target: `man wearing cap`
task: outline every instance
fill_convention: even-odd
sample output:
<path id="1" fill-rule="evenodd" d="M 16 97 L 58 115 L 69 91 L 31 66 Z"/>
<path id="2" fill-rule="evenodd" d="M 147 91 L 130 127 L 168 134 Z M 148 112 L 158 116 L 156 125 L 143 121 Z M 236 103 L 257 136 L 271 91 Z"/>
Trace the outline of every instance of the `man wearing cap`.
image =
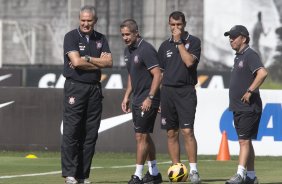
<path id="1" fill-rule="evenodd" d="M 226 182 L 226 184 L 244 184 L 242 183 L 251 184 L 258 183 L 254 167 L 255 152 L 252 143 L 252 139 L 256 139 L 262 110 L 262 102 L 260 97 L 259 88 L 267 76 L 267 72 L 263 65 L 259 56 L 254 50 L 250 48 L 248 44 L 250 40 L 248 30 L 243 25 L 236 25 L 230 29 L 230 31 L 224 33 L 224 36 L 229 36 L 229 39 L 232 49 L 236 51 L 234 62 L 232 69 L 229 90 L 229 108 L 233 113 L 234 124 L 238 137 L 240 147 L 239 158 L 239 163 L 237 173 Z"/>

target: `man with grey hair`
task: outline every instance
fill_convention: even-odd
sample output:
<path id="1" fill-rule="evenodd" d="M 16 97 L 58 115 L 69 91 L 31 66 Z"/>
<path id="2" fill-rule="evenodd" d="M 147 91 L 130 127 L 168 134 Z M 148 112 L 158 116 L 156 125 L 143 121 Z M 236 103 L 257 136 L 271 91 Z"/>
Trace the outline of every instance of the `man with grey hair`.
<path id="1" fill-rule="evenodd" d="M 112 58 L 107 39 L 106 39 L 104 35 L 94 30 L 94 27 L 98 19 L 94 6 L 85 6 L 81 8 L 79 16 L 80 27 L 67 33 L 64 38 L 64 75 L 66 79 L 64 86 L 64 100 L 63 123 L 63 133 L 61 149 L 62 171 L 62 175 L 65 179 L 65 184 L 72 184 L 83 183 L 85 184 L 92 183 L 88 180 L 90 173 L 91 162 L 95 152 L 95 147 L 98 136 L 98 130 L 100 126 L 102 107 L 102 100 L 103 98 L 100 81 L 101 77 L 101 68 L 112 67 Z"/>

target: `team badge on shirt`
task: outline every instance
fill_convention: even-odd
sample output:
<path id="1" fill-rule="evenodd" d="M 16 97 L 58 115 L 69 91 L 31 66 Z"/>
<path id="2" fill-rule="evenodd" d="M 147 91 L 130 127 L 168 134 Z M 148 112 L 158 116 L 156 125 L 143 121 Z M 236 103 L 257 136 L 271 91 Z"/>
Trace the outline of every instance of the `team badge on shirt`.
<path id="1" fill-rule="evenodd" d="M 186 50 L 188 50 L 190 45 L 190 43 L 188 42 L 184 44 L 186 45 L 185 46 Z"/>
<path id="2" fill-rule="evenodd" d="M 161 120 L 161 124 L 164 125 L 166 125 L 166 118 L 162 118 Z"/>
<path id="3" fill-rule="evenodd" d="M 75 103 L 75 97 L 69 97 L 69 104 L 71 104 L 71 105 Z"/>
<path id="4" fill-rule="evenodd" d="M 96 45 L 97 49 L 99 49 L 103 46 L 102 45 L 101 41 L 96 41 Z"/>
<path id="5" fill-rule="evenodd" d="M 138 55 L 135 55 L 134 58 L 134 62 L 135 64 L 139 63 L 139 59 Z"/>
<path id="6" fill-rule="evenodd" d="M 241 68 L 243 68 L 244 65 L 243 64 L 244 62 L 243 61 L 239 61 L 238 67 Z"/>

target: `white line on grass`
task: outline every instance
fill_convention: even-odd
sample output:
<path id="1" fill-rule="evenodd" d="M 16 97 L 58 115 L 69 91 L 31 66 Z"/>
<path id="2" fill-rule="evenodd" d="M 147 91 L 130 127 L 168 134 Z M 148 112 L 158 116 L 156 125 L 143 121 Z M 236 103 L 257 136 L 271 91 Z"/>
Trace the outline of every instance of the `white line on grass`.
<path id="1" fill-rule="evenodd" d="M 11 178 L 26 177 L 39 176 L 48 175 L 59 174 L 62 172 L 60 171 L 53 171 L 51 172 L 38 173 L 30 174 L 16 175 L 4 176 L 0 176 L 0 179 L 7 179 Z M 102 167 L 91 167 L 91 169 L 100 169 L 104 167 Z"/>
<path id="2" fill-rule="evenodd" d="M 41 176 L 46 175 L 61 174 L 61 171 L 54 171 L 50 172 L 38 173 L 28 174 L 16 175 L 4 176 L 0 176 L 0 179 L 6 179 L 15 178 L 24 177 Z M 134 167 L 137 165 L 125 165 L 123 166 L 112 166 L 107 168 L 123 168 Z M 170 164 L 171 162 L 172 161 L 168 161 L 164 162 L 160 162 L 157 164 Z M 106 168 L 108 167 L 91 167 L 91 169 L 101 169 Z M 185 161 L 187 160 L 182 160 Z"/>

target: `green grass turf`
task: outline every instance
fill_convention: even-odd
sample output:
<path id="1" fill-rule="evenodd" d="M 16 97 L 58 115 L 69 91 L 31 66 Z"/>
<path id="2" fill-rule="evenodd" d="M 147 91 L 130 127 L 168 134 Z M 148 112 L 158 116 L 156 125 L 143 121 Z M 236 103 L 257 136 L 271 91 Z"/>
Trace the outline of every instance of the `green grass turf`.
<path id="1" fill-rule="evenodd" d="M 280 82 L 276 82 L 274 81 L 269 77 L 268 76 L 262 85 L 261 85 L 260 89 L 282 89 L 282 84 L 281 80 Z"/>
<path id="2" fill-rule="evenodd" d="M 57 184 L 64 183 L 64 179 L 61 178 L 60 169 L 60 153 L 48 152 L 0 152 L 0 184 Z M 129 153 L 97 153 L 94 158 L 92 166 L 97 167 L 103 167 L 101 168 L 95 168 L 91 170 L 90 178 L 94 183 L 103 184 L 127 183 L 131 175 L 135 170 L 135 154 Z M 207 183 L 216 184 L 221 184 L 225 183 L 225 180 L 232 176 L 237 171 L 237 159 L 239 158 L 233 155 L 230 161 L 215 161 L 216 156 L 205 156 L 199 155 L 198 167 L 203 184 Z M 282 157 L 256 157 L 256 169 L 257 175 L 261 184 L 282 184 Z M 167 154 L 158 154 L 158 166 L 163 176 L 164 182 L 162 183 L 169 183 L 166 173 L 169 166 L 169 158 Z M 20 176 L 13 178 L 1 178 L 4 176 L 10 176 L 40 173 L 51 172 L 58 171 L 57 173 L 39 176 Z M 36 159 L 28 159 L 24 157 L 31 153 L 32 153 L 39 157 Z M 146 165 L 144 173 L 148 170 Z M 183 155 L 181 159 L 185 160 L 186 159 Z M 188 161 L 183 162 L 188 166 Z M 115 166 L 119 167 L 121 168 L 116 168 Z"/>

